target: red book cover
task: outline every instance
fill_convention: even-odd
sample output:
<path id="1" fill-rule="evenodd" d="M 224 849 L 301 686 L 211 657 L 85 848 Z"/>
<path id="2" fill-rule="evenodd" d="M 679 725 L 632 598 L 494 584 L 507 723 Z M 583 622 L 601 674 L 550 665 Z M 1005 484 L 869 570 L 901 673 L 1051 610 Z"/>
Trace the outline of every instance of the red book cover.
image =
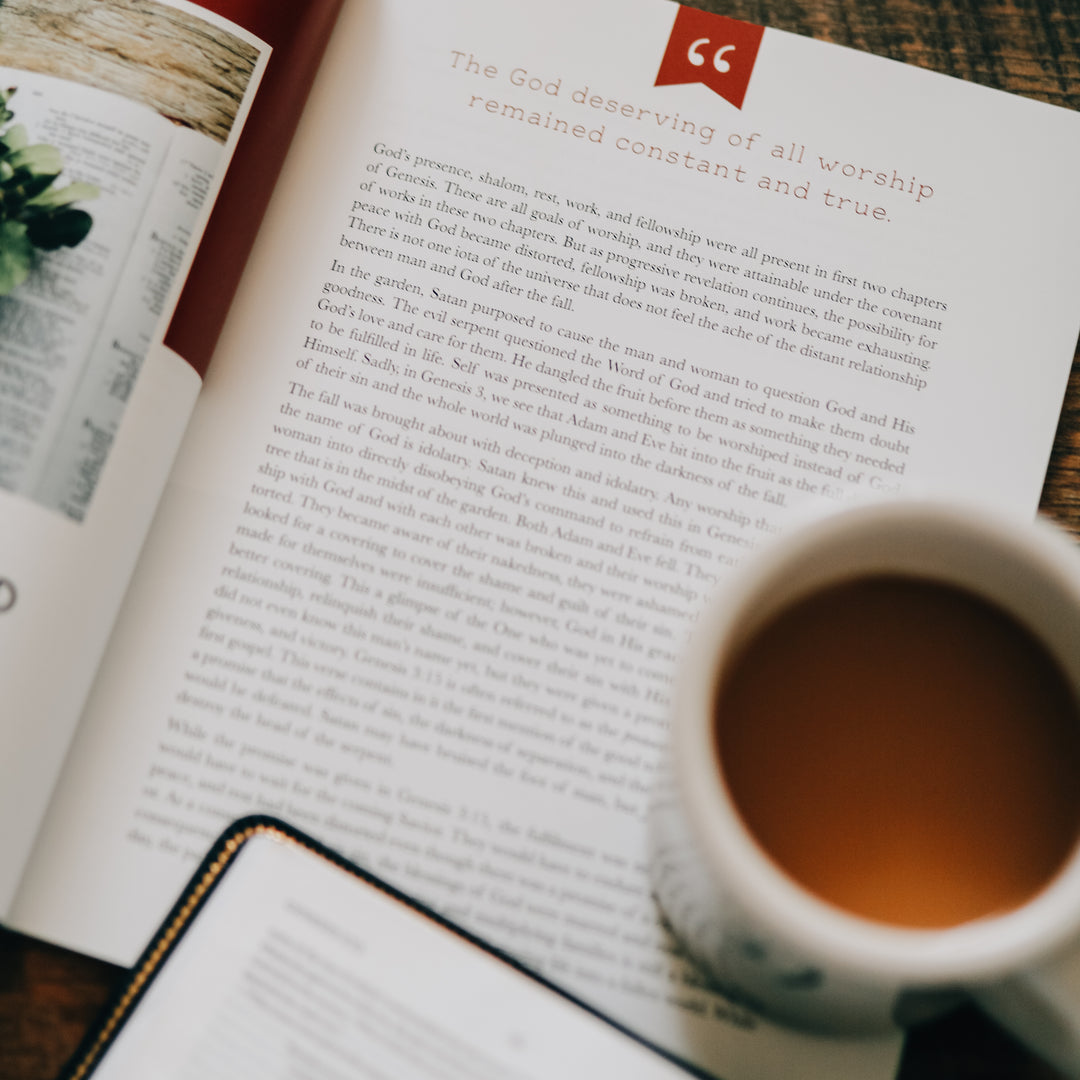
<path id="1" fill-rule="evenodd" d="M 204 6 L 252 32 L 270 45 L 273 51 L 164 339 L 166 344 L 204 375 L 309 91 L 343 0 L 306 0 L 302 3 L 281 3 L 264 0 L 205 0 Z"/>

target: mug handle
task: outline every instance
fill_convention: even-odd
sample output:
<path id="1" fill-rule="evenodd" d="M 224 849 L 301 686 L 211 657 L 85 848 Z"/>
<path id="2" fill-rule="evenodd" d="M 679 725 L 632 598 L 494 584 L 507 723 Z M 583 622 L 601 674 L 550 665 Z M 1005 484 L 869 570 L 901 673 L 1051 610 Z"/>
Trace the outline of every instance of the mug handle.
<path id="1" fill-rule="evenodd" d="M 983 1010 L 1049 1063 L 1070 1077 L 1080 1078 L 1080 946 L 1035 968 L 997 983 L 969 988 L 971 996 Z"/>

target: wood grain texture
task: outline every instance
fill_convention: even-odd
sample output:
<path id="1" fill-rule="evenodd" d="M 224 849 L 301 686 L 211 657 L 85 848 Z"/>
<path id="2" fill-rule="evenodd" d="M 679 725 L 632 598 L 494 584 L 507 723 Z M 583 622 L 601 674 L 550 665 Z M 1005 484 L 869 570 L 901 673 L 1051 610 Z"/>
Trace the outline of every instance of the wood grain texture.
<path id="1" fill-rule="evenodd" d="M 223 142 L 227 137 L 257 58 L 257 50 L 234 36 L 207 26 L 206 22 L 187 13 L 145 0 L 4 0 L 0 5 L 0 65 L 11 65 L 108 90 L 147 104 L 169 119 Z"/>
<path id="2" fill-rule="evenodd" d="M 0 929 L 0 1080 L 52 1080 L 69 1057 L 124 974 L 125 970 Z"/>
<path id="3" fill-rule="evenodd" d="M 755 22 L 842 44 L 1074 110 L 1080 107 L 1080 2 L 1072 0 L 698 0 L 696 5 Z M 0 931 L 0 1080 L 48 1080 L 75 1045 L 94 1014 L 123 973 L 120 969 Z M 964 1007 L 943 1019 L 917 1029 L 909 1039 L 901 1067 L 900 1080 L 1048 1080 L 1057 1075 L 970 1007 Z M 1040 508 L 1080 539 L 1080 357 L 1075 360 Z M 798 1062 L 790 1075 L 798 1077 Z"/>

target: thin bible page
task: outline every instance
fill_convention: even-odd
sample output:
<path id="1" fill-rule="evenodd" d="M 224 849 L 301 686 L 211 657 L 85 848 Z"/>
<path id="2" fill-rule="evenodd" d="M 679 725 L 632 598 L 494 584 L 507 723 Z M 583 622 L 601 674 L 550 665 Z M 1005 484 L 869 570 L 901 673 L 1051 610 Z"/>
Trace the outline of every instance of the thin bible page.
<path id="1" fill-rule="evenodd" d="M 322 1077 L 384 1075 L 481 1080 L 595 1076 L 600 1072 L 658 1080 L 688 1075 L 665 1059 L 441 925 L 303 847 L 262 834 L 249 840 L 95 1072 L 103 1080 L 152 1075 L 163 1078 L 227 1078 L 293 1076 L 296 1069 Z"/>

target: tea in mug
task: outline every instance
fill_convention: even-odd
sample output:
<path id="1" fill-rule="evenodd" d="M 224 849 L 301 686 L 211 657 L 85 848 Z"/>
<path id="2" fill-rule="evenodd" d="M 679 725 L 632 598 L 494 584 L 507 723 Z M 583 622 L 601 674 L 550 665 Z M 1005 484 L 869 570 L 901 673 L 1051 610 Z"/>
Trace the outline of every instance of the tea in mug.
<path id="1" fill-rule="evenodd" d="M 883 575 L 858 579 L 823 589 L 787 608 L 758 631 L 727 666 L 716 689 L 715 732 L 721 773 L 743 822 L 765 853 L 791 878 L 818 897 L 857 916 L 908 928 L 943 928 L 1007 911 L 1025 903 L 1046 886 L 1070 855 L 1080 835 L 1080 711 L 1062 670 L 1033 635 L 1002 609 L 963 589 L 922 579 Z"/>

